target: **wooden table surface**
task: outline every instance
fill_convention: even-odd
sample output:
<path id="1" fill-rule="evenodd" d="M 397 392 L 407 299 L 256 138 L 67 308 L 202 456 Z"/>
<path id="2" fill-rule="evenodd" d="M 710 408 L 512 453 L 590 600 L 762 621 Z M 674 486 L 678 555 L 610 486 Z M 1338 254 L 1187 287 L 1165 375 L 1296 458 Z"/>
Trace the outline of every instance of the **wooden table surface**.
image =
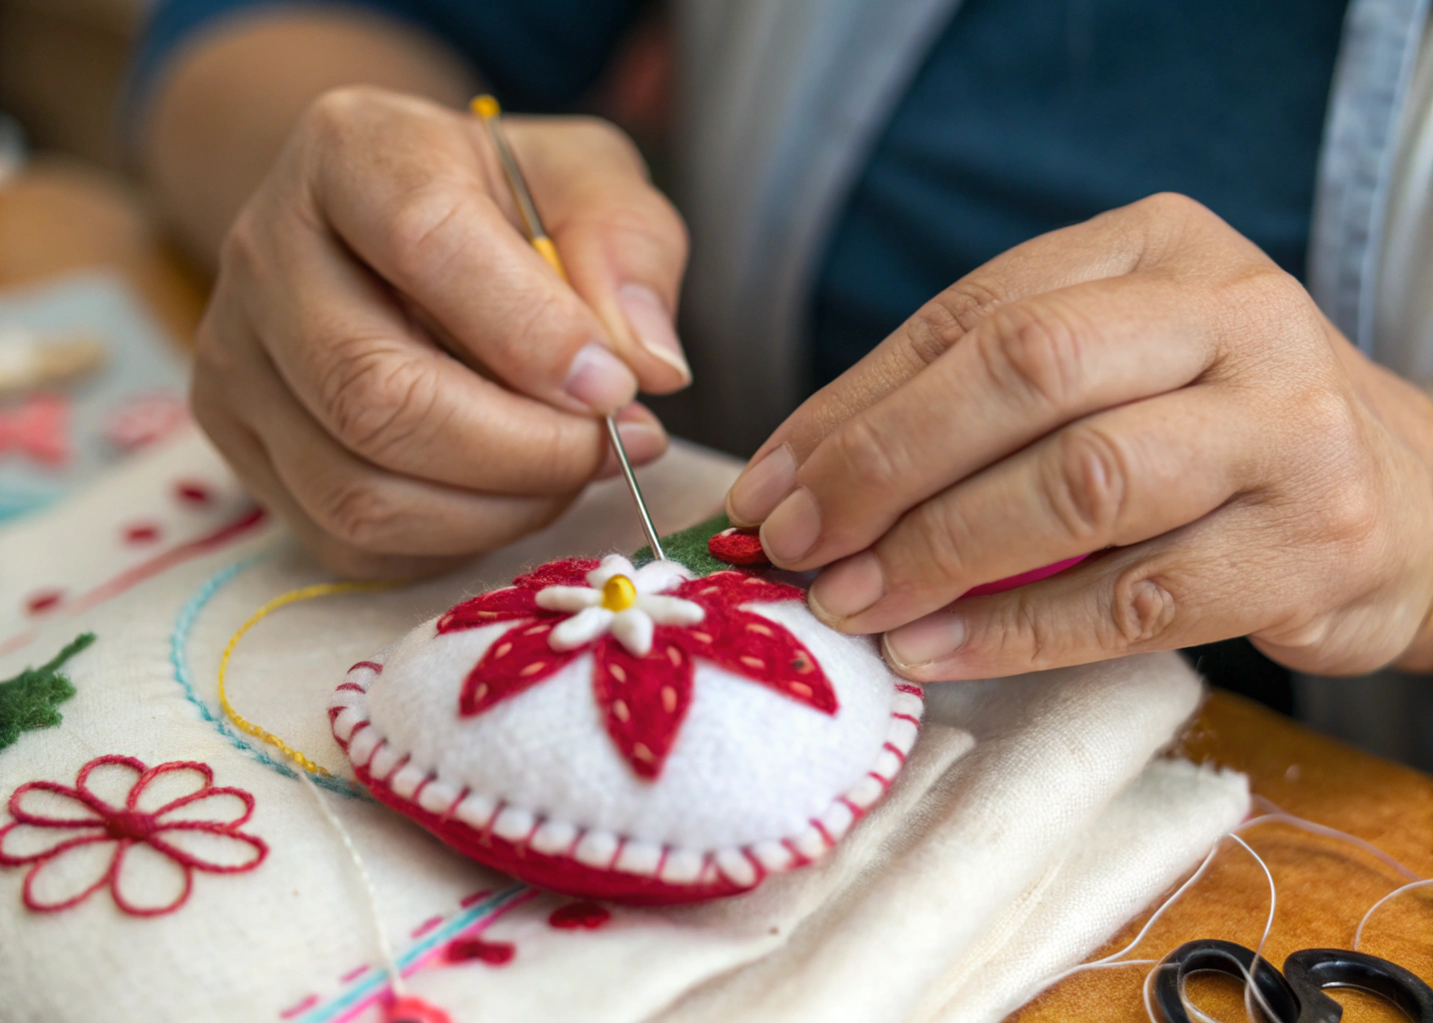
<path id="1" fill-rule="evenodd" d="M 1433 876 L 1433 779 L 1317 734 L 1244 699 L 1216 691 L 1183 740 L 1181 752 L 1192 759 L 1248 773 L 1254 791 L 1293 814 L 1355 834 L 1380 848 L 1423 877 Z M 17 179 L 0 186 L 0 288 L 33 282 L 82 268 L 107 267 L 124 277 L 180 342 L 187 342 L 202 310 L 202 285 L 164 246 L 134 191 L 110 177 L 74 164 L 41 161 Z M 1278 887 L 1279 906 L 1266 954 L 1278 965 L 1290 951 L 1308 947 L 1350 947 L 1357 922 L 1372 904 L 1401 883 L 1395 872 L 1341 843 L 1280 825 L 1265 825 L 1243 835 L 1268 863 Z M 1267 913 L 1268 883 L 1249 855 L 1226 839 L 1209 873 L 1160 921 L 1132 957 L 1156 958 L 1187 939 L 1215 937 L 1256 944 Z M 1071 977 L 1010 1017 L 1019 1023 L 1126 1023 L 1146 1020 L 1140 994 L 1144 968 L 1093 971 Z M 1361 949 L 1397 961 L 1433 983 L 1433 891 L 1420 890 L 1387 904 L 1370 922 Z M 1191 988 L 1200 1005 L 1220 1020 L 1244 1020 L 1236 984 L 1197 977 Z M 1403 1019 L 1372 997 L 1342 992 L 1346 1023 Z M 1131 922 L 1098 956 L 1123 946 L 1136 933 L 1144 918 Z"/>

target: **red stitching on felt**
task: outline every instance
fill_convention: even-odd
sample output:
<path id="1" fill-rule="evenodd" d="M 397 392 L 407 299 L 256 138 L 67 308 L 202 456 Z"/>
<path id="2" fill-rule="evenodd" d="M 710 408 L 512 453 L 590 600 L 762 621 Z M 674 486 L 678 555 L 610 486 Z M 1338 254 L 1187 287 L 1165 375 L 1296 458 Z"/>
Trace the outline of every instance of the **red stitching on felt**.
<path id="1" fill-rule="evenodd" d="M 470 789 L 465 786 L 451 803 L 439 816 L 439 820 L 446 821 L 455 813 L 456 809 L 461 803 L 470 793 Z"/>
<path id="2" fill-rule="evenodd" d="M 479 830 L 479 837 L 483 844 L 490 844 L 492 837 L 492 829 L 497 818 L 507 804 L 505 800 L 499 800 L 495 805 L 493 812 L 488 819 Z"/>
<path id="3" fill-rule="evenodd" d="M 280 1012 L 280 1018 L 285 1019 L 290 1019 L 304 1012 L 318 1003 L 319 999 L 316 994 L 310 994 L 302 1000 L 294 1005 Z"/>
<path id="4" fill-rule="evenodd" d="M 394 766 L 382 780 L 385 785 L 391 785 L 391 781 L 398 771 L 408 764 L 411 758 L 411 754 L 405 754 Z"/>
<path id="5" fill-rule="evenodd" d="M 434 780 L 434 775 L 430 774 L 425 776 L 416 788 L 413 794 L 412 798 L 414 802 L 419 802 L 422 792 L 430 782 Z"/>
<path id="6" fill-rule="evenodd" d="M 23 903 L 34 912 L 60 911 L 78 905 L 102 887 L 109 886 L 114 903 L 125 913 L 137 916 L 163 915 L 179 909 L 187 900 L 192 889 L 194 870 L 210 873 L 239 873 L 254 869 L 268 856 L 268 846 L 262 839 L 239 830 L 253 816 L 254 797 L 243 789 L 213 786 L 213 771 L 203 762 L 173 761 L 149 768 L 133 757 L 109 755 L 92 759 L 78 771 L 74 787 L 42 780 L 28 782 L 13 791 L 7 807 L 14 821 L 0 829 L 0 867 L 29 866 L 22 888 Z M 184 888 L 168 906 L 136 906 L 123 891 L 123 868 L 126 851 L 135 844 L 145 844 L 174 861 L 184 872 Z M 102 875 L 86 889 L 59 903 L 41 903 L 33 892 L 35 880 L 46 864 L 63 856 L 68 850 L 99 843 L 114 843 L 114 854 Z M 165 840 L 164 833 L 173 831 L 198 832 L 227 837 L 248 845 L 255 855 L 251 862 L 231 864 L 209 862 Z M 3 853 L 4 836 L 17 827 L 66 829 L 85 828 L 90 832 L 67 839 L 46 850 L 18 857 Z M 143 790 L 157 778 L 175 771 L 192 771 L 201 776 L 200 787 L 149 812 L 136 809 Z M 165 814 L 213 796 L 238 798 L 245 811 L 233 822 L 185 818 L 166 824 Z M 87 783 L 95 768 L 121 765 L 135 774 L 123 806 L 114 806 L 90 790 Z M 28 791 L 44 791 L 76 801 L 92 813 L 85 818 L 53 818 L 25 811 L 21 804 Z"/>
<path id="7" fill-rule="evenodd" d="M 919 727 L 920 722 L 918 718 L 909 714 L 901 712 L 894 712 L 890 715 L 894 718 L 905 720 Z"/>
<path id="8" fill-rule="evenodd" d="M 432 917 L 413 930 L 410 935 L 413 938 L 417 938 L 437 927 L 442 923 L 444 918 L 441 915 Z"/>
<path id="9" fill-rule="evenodd" d="M 360 668 L 367 668 L 371 670 L 376 674 L 381 674 L 383 670 L 383 665 L 373 661 L 365 660 L 357 662 L 349 668 L 349 673 Z"/>
<path id="10" fill-rule="evenodd" d="M 807 865 L 812 862 L 811 858 L 802 853 L 794 844 L 794 840 L 790 838 L 783 838 L 782 844 L 794 858 L 794 865 L 798 867 Z"/>
<path id="11" fill-rule="evenodd" d="M 828 848 L 833 848 L 836 842 L 822 821 L 818 818 L 810 818 L 810 824 L 819 832 Z"/>
<path id="12" fill-rule="evenodd" d="M 66 604 L 65 613 L 70 616 L 81 613 L 186 560 L 217 548 L 261 524 L 265 518 L 265 512 L 261 508 L 256 507 L 210 533 L 161 553 L 103 583 Z M 32 641 L 37 634 L 34 630 L 28 630 L 10 637 L 0 645 L 0 655 L 19 649 Z"/>
<path id="13" fill-rule="evenodd" d="M 460 908 L 467 908 L 489 897 L 492 893 L 491 889 L 482 889 L 472 893 L 459 901 Z"/>
<path id="14" fill-rule="evenodd" d="M 465 962 L 476 960 L 495 967 L 505 966 L 512 961 L 516 953 L 516 947 L 510 942 L 498 942 L 488 941 L 480 937 L 458 937 L 449 942 L 444 953 L 445 960 L 452 963 Z"/>
<path id="15" fill-rule="evenodd" d="M 699 604 L 705 612 L 701 630 L 662 625 L 655 628 L 651 652 L 636 658 L 610 634 L 568 651 L 552 651 L 547 627 L 570 616 L 537 606 L 536 594 L 546 586 L 580 584 L 596 562 L 573 560 L 549 564 L 514 580 L 514 586 L 480 595 L 454 607 L 438 620 L 439 634 L 506 621 L 516 623 L 494 641 L 465 679 L 458 709 L 461 716 L 473 716 L 550 678 L 578 656 L 590 651 L 594 654 L 593 690 L 608 732 L 620 753 L 640 779 L 658 779 L 693 699 L 693 659 L 698 656 L 822 713 L 834 715 L 839 706 L 835 691 L 814 656 L 783 625 L 744 610 L 741 605 L 755 601 L 801 600 L 800 589 L 733 571 L 718 572 L 704 578 L 680 582 L 669 594 Z"/>
<path id="16" fill-rule="evenodd" d="M 594 902 L 586 900 L 567 904 L 552 911 L 548 918 L 549 926 L 561 930 L 596 930 L 608 923 L 612 915 L 608 909 Z"/>
<path id="17" fill-rule="evenodd" d="M 768 870 L 749 847 L 744 847 L 740 850 L 744 856 L 754 867 L 756 871 L 756 876 L 755 881 L 746 889 L 754 888 L 760 885 L 769 874 Z M 721 867 L 718 863 L 718 871 Z"/>
<path id="18" fill-rule="evenodd" d="M 341 983 L 347 983 L 360 976 L 369 969 L 369 964 L 365 963 L 351 970 L 343 975 L 339 978 Z"/>
<path id="19" fill-rule="evenodd" d="M 907 754 L 891 742 L 887 740 L 884 744 L 883 748 L 894 754 L 898 759 L 903 767 L 907 759 Z"/>
<path id="20" fill-rule="evenodd" d="M 615 871 L 617 863 L 625 846 L 627 840 L 624 836 L 619 838 L 618 843 L 609 863 L 607 869 L 610 871 Z"/>
<path id="21" fill-rule="evenodd" d="M 365 770 L 370 766 L 373 759 L 376 755 L 378 751 L 387 745 L 386 740 L 381 740 L 375 744 L 369 755 L 366 759 L 364 766 Z"/>
<path id="22" fill-rule="evenodd" d="M 337 691 L 353 691 L 362 693 L 366 693 L 366 689 L 357 683 L 349 682 L 345 682 L 337 686 Z"/>
<path id="23" fill-rule="evenodd" d="M 881 785 L 883 792 L 888 790 L 893 780 L 880 775 L 875 770 L 868 771 L 868 776 L 876 779 Z"/>
<path id="24" fill-rule="evenodd" d="M 664 844 L 661 849 L 657 865 L 652 875 L 656 877 L 661 877 L 665 869 L 667 862 L 670 850 L 668 846 Z"/>
<path id="25" fill-rule="evenodd" d="M 865 815 L 865 810 L 858 806 L 844 794 L 837 797 L 836 801 L 847 807 L 853 813 L 855 821 L 860 819 Z"/>

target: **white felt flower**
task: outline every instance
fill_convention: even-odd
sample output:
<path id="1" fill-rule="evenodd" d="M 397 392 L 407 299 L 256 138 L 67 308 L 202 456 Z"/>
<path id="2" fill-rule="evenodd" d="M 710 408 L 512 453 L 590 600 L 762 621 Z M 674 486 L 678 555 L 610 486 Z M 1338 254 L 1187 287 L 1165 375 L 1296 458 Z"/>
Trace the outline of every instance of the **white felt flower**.
<path id="1" fill-rule="evenodd" d="M 573 614 L 550 631 L 549 644 L 554 651 L 570 650 L 587 644 L 610 632 L 633 656 L 644 657 L 651 651 L 655 625 L 692 625 L 702 621 L 705 613 L 700 605 L 665 593 L 694 576 L 684 566 L 668 560 L 655 561 L 637 570 L 623 555 L 613 554 L 604 558 L 598 568 L 587 574 L 587 586 L 550 586 L 539 591 L 534 599 L 540 608 Z"/>

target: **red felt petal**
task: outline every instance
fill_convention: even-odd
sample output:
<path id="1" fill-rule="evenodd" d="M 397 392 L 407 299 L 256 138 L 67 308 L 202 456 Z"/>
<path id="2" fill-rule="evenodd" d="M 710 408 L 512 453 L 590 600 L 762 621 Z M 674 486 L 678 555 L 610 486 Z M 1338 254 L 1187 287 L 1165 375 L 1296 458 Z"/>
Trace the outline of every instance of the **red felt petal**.
<path id="1" fill-rule="evenodd" d="M 441 634 L 482 627 L 505 621 L 543 616 L 550 614 L 536 606 L 535 591 L 515 586 L 481 594 L 450 609 L 437 622 L 437 633 Z"/>
<path id="2" fill-rule="evenodd" d="M 596 559 L 584 558 L 573 558 L 548 563 L 515 578 L 514 585 L 520 587 L 536 590 L 552 586 L 568 586 L 585 585 L 587 574 L 599 567 L 600 562 Z"/>
<path id="3" fill-rule="evenodd" d="M 608 637 L 598 642 L 595 653 L 594 696 L 604 712 L 607 730 L 620 752 L 639 777 L 650 780 L 658 778 L 692 700 L 692 663 L 682 644 L 683 628 L 662 626 L 655 629 L 652 650 L 646 657 L 635 657 L 618 642 Z"/>
<path id="4" fill-rule="evenodd" d="M 692 654 L 709 660 L 726 670 L 742 675 L 800 703 L 828 714 L 834 714 L 839 706 L 834 690 L 820 665 L 806 647 L 782 625 L 764 617 L 729 606 L 706 605 L 707 614 L 702 623 L 681 631 L 682 642 Z"/>
<path id="5" fill-rule="evenodd" d="M 549 633 L 556 623 L 551 620 L 525 623 L 512 628 L 499 637 L 485 653 L 466 679 L 460 701 L 460 716 L 473 716 L 483 712 L 498 702 L 522 692 L 553 675 L 586 647 L 561 652 L 553 651 L 549 644 Z"/>
<path id="6" fill-rule="evenodd" d="M 712 536 L 708 542 L 708 551 L 716 559 L 732 565 L 745 566 L 767 566 L 772 565 L 762 546 L 758 529 L 731 527 Z"/>
<path id="7" fill-rule="evenodd" d="M 705 607 L 722 607 L 754 602 L 769 603 L 804 599 L 805 593 L 797 587 L 761 578 L 747 573 L 728 570 L 685 582 L 674 591 L 674 595 L 697 602 Z"/>

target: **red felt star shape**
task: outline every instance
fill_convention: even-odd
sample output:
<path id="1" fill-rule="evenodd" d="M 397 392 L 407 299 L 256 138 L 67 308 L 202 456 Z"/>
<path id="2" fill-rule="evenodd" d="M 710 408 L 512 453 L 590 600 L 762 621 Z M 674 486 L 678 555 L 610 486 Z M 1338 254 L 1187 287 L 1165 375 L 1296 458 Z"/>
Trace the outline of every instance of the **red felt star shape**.
<path id="1" fill-rule="evenodd" d="M 460 699 L 460 715 L 473 716 L 549 678 L 576 657 L 590 651 L 594 656 L 594 693 L 613 742 L 638 776 L 652 781 L 659 776 L 693 698 L 693 658 L 702 658 L 822 713 L 834 716 L 839 702 L 820 665 L 800 641 L 779 623 L 742 609 L 742 604 L 803 599 L 802 590 L 732 570 L 680 582 L 665 593 L 701 605 L 704 620 L 691 626 L 656 625 L 650 652 L 642 658 L 632 654 L 608 632 L 576 648 L 556 652 L 549 644 L 549 632 L 570 614 L 538 607 L 536 595 L 549 586 L 582 586 L 599 563 L 590 559 L 571 559 L 548 564 L 515 579 L 511 587 L 482 594 L 451 609 L 437 621 L 439 635 L 509 621 L 518 621 L 490 646 L 466 679 Z"/>

